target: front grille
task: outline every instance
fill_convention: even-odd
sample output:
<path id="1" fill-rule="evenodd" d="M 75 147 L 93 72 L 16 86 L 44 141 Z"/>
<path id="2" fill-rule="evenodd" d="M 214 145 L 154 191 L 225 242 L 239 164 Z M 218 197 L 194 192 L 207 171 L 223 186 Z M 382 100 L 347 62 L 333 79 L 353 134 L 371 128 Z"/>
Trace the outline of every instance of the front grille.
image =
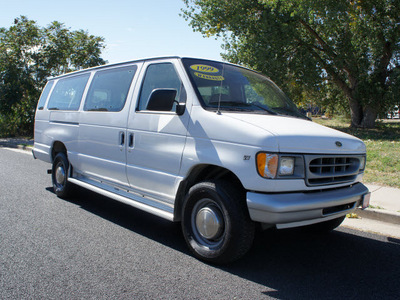
<path id="1" fill-rule="evenodd" d="M 306 157 L 307 171 L 307 175 L 306 177 L 308 186 L 314 186 L 330 184 L 344 183 L 354 181 L 359 172 L 360 166 L 360 156 L 328 156 L 330 155 L 323 156 L 311 155 L 307 155 Z"/>

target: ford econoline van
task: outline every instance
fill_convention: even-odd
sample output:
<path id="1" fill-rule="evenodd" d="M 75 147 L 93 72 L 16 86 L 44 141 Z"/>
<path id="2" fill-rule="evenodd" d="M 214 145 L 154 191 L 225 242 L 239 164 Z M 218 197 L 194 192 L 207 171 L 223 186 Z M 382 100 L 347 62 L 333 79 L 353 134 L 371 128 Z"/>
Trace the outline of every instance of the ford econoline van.
<path id="1" fill-rule="evenodd" d="M 251 248 L 256 226 L 283 228 L 305 226 L 321 231 L 330 231 L 340 225 L 346 215 L 360 206 L 368 207 L 370 192 L 361 182 L 366 162 L 366 147 L 361 140 L 341 132 L 318 125 L 303 115 L 281 90 L 268 78 L 256 72 L 233 64 L 192 58 L 162 57 L 109 65 L 79 71 L 49 79 L 38 102 L 35 121 L 34 157 L 52 164 L 51 175 L 55 193 L 62 198 L 68 197 L 76 185 L 80 186 L 169 220 L 181 222 L 183 235 L 189 247 L 196 257 L 209 262 L 224 263 L 238 259 Z"/>

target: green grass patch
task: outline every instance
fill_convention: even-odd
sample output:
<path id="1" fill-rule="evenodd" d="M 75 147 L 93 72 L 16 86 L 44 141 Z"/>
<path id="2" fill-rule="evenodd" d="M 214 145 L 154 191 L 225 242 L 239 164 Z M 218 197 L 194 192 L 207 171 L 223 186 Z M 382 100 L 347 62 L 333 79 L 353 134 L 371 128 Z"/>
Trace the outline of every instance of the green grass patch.
<path id="1" fill-rule="evenodd" d="M 369 208 L 374 209 L 385 209 L 383 207 L 379 206 L 369 205 Z"/>
<path id="2" fill-rule="evenodd" d="M 361 129 L 350 128 L 350 120 L 345 118 L 338 117 L 331 119 L 320 119 L 322 118 L 313 119 L 316 123 L 333 128 L 357 137 L 363 140 L 367 148 L 367 166 L 365 172 L 363 181 L 367 183 L 400 188 L 400 120 L 383 120 L 377 122 L 376 128 L 372 129 Z"/>

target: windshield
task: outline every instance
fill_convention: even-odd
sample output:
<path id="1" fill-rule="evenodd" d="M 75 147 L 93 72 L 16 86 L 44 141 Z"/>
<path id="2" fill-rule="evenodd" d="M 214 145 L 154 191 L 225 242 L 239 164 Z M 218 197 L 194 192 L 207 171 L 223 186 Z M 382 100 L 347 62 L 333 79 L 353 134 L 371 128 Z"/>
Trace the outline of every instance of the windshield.
<path id="1" fill-rule="evenodd" d="M 208 110 L 233 111 L 270 114 L 277 115 L 284 115 L 307 119 L 297 108 L 293 102 L 268 78 L 258 73 L 240 67 L 222 63 L 205 60 L 189 59 L 182 59 L 186 70 L 189 75 L 204 108 Z"/>

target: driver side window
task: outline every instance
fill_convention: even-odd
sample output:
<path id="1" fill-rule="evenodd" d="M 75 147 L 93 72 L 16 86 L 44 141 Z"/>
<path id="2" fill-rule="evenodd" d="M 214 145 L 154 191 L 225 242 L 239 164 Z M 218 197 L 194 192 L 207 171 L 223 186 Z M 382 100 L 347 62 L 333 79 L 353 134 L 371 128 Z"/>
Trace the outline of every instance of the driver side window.
<path id="1" fill-rule="evenodd" d="M 161 63 L 159 64 L 153 64 L 148 66 L 142 86 L 140 94 L 138 107 L 137 110 L 139 111 L 146 110 L 150 95 L 156 89 L 173 89 L 177 90 L 177 92 L 175 100 L 178 102 L 185 102 L 186 96 L 182 83 L 172 63 Z M 176 108 L 173 107 L 171 111 L 172 111 Z"/>

